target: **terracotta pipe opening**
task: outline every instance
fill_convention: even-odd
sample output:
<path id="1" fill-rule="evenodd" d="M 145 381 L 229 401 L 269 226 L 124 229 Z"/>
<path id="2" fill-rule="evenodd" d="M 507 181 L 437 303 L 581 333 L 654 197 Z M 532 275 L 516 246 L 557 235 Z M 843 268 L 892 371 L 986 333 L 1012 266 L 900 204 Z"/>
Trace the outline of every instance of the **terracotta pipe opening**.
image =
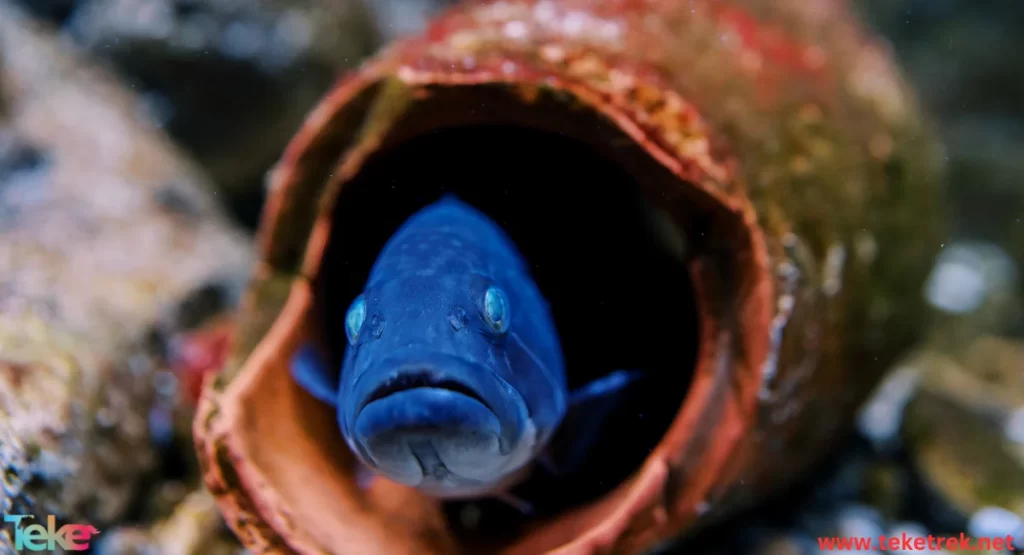
<path id="1" fill-rule="evenodd" d="M 601 113 L 565 95 L 498 84 L 417 87 L 401 114 L 377 141 L 356 138 L 371 86 L 340 111 L 313 115 L 332 119 L 328 129 L 292 146 L 284 175 L 289 196 L 277 198 L 268 213 L 291 223 L 262 238 L 270 266 L 288 269 L 305 249 L 304 273 L 313 280 L 293 279 L 287 304 L 220 398 L 209 397 L 197 426 L 207 453 L 207 481 L 233 526 L 251 545 L 288 546 L 304 554 L 357 545 L 386 546 L 391 553 L 539 553 L 569 544 L 585 551 L 612 542 L 622 547 L 646 545 L 689 523 L 698 507 L 708 501 L 748 421 L 748 409 L 763 353 L 756 330 L 764 327 L 761 259 L 750 254 L 756 243 L 742 214 L 709 193 L 710 182 L 694 168 L 671 169 L 657 143 L 615 112 Z M 382 245 L 409 215 L 449 191 L 490 215 L 517 242 L 554 311 L 572 388 L 618 368 L 647 370 L 649 379 L 604 427 L 590 465 L 572 479 L 534 476 L 514 492 L 534 504 L 534 513 L 525 517 L 500 502 L 438 504 L 408 488 L 380 479 L 361 486 L 331 410 L 302 391 L 290 378 L 288 363 L 300 340 L 317 339 L 332 352 L 338 369 L 345 344 L 340 317 L 362 286 Z M 301 222 L 323 207 L 308 243 Z M 300 202 L 309 194 L 328 204 Z"/>
<path id="2" fill-rule="evenodd" d="M 450 191 L 485 212 L 508 232 L 529 262 L 535 279 L 552 307 L 565 356 L 571 389 L 618 369 L 643 369 L 652 376 L 627 398 L 603 431 L 590 460 L 598 461 L 574 476 L 555 479 L 542 473 L 515 491 L 535 506 L 530 519 L 500 501 L 446 504 L 451 528 L 465 532 L 473 530 L 489 538 L 515 533 L 519 525 L 603 496 L 635 471 L 664 435 L 687 392 L 695 362 L 699 332 L 694 293 L 679 247 L 679 237 L 657 216 L 653 204 L 643 198 L 636 177 L 578 140 L 539 130 L 507 125 L 468 125 L 417 136 L 373 154 L 341 192 L 336 208 L 330 243 L 323 262 L 314 301 L 322 317 L 323 337 L 339 368 L 346 343 L 342 320 L 347 306 L 362 289 L 373 261 L 388 238 L 410 214 Z"/>

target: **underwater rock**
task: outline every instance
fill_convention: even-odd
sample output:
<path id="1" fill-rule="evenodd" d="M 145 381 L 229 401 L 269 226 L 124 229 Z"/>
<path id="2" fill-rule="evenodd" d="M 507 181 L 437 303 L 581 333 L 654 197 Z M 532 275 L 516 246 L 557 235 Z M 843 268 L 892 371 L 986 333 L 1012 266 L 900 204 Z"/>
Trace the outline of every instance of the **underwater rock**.
<path id="1" fill-rule="evenodd" d="M 1011 423 L 1024 405 L 1024 342 L 988 336 L 979 338 L 956 357 L 941 353 L 928 354 L 920 366 L 923 370 L 921 388 L 908 406 L 902 435 L 913 467 L 934 503 L 937 521 L 956 523 L 961 530 L 977 511 L 990 507 L 1000 507 L 1024 518 L 1024 451 L 1013 436 Z"/>
<path id="2" fill-rule="evenodd" d="M 891 520 L 901 515 L 906 511 L 909 492 L 909 481 L 908 470 L 902 465 L 892 461 L 884 460 L 877 460 L 871 465 L 865 476 L 862 496 L 865 502 L 877 509 L 882 517 Z"/>
<path id="3" fill-rule="evenodd" d="M 907 403 L 911 400 L 919 385 L 921 371 L 914 356 L 907 359 L 888 373 L 865 404 L 859 410 L 857 423 L 859 432 L 876 446 L 880 452 L 890 452 L 899 447 L 899 434 L 903 421 L 904 411 Z"/>
<path id="4" fill-rule="evenodd" d="M 253 223 L 264 192 L 264 175 L 324 89 L 332 83 L 340 71 L 354 67 L 379 44 L 373 18 L 359 0 L 314 1 L 310 0 L 267 0 L 243 2 L 232 0 L 92 0 L 76 2 L 62 22 L 65 34 L 96 57 L 115 67 L 141 95 L 140 114 L 161 126 L 203 166 L 215 186 L 228 194 L 225 204 L 247 222 Z"/>
<path id="5" fill-rule="evenodd" d="M 207 484 L 241 542 L 255 551 L 311 553 L 343 549 L 400 553 L 506 552 L 637 553 L 736 513 L 799 480 L 851 429 L 854 411 L 890 365 L 921 337 L 928 314 L 921 288 L 942 241 L 941 155 L 889 55 L 837 1 L 600 3 L 540 1 L 470 3 L 433 21 L 422 35 L 396 43 L 340 83 L 310 115 L 272 176 L 270 196 L 260 231 L 261 262 L 245 299 L 230 362 L 202 394 L 194 429 Z M 647 404 L 601 434 L 612 439 L 601 463 L 627 467 L 618 480 L 592 480 L 590 499 L 514 526 L 512 516 L 494 519 L 503 536 L 461 528 L 438 501 L 382 478 L 361 486 L 353 456 L 340 438 L 335 415 L 292 381 L 289 360 L 302 341 L 323 341 L 340 360 L 339 316 L 361 286 L 376 254 L 399 223 L 443 192 L 454 192 L 504 225 L 524 251 L 567 336 L 564 340 L 571 384 L 606 364 L 650 364 L 656 370 Z M 644 200 L 667 214 L 687 251 L 682 264 L 658 250 L 660 266 L 636 256 L 652 244 L 619 230 Z M 565 494 L 553 485 L 546 496 Z"/>
<path id="6" fill-rule="evenodd" d="M 161 132 L 137 118 L 139 100 L 121 88 L 114 79 L 60 43 L 56 36 L 6 0 L 0 2 L 0 329 L 0 462 L 3 472 L 2 510 L 9 514 L 55 515 L 59 521 L 87 522 L 101 528 L 122 517 L 157 460 L 149 417 L 162 401 L 156 378 L 167 365 L 157 336 L 175 332 L 162 324 L 178 302 L 210 282 L 241 282 L 252 255 L 248 239 L 228 222 L 207 194 L 208 180 Z M 12 530 L 5 526 L 0 543 L 9 542 Z"/>
<path id="7" fill-rule="evenodd" d="M 857 1 L 857 7 L 891 42 L 910 79 L 920 91 L 924 107 L 937 116 L 938 128 L 947 149 L 950 177 L 949 214 L 953 238 L 959 240 L 982 241 L 999 245 L 1013 258 L 1019 272 L 1024 272 L 1024 133 L 1024 71 L 1024 38 L 1018 31 L 1024 23 L 1024 11 L 1017 2 L 988 2 L 975 4 L 967 11 L 958 2 L 919 0 Z M 1015 325 L 1017 335 L 1024 333 L 1024 311 L 1018 310 Z M 1024 280 L 1019 280 L 1016 290 L 1017 298 L 1024 298 Z"/>
<path id="8" fill-rule="evenodd" d="M 190 493 L 175 509 L 169 517 L 148 528 L 115 529 L 102 538 L 96 549 L 97 555 L 218 555 L 241 554 L 243 549 L 226 529 L 212 497 L 208 492 L 201 490 Z"/>

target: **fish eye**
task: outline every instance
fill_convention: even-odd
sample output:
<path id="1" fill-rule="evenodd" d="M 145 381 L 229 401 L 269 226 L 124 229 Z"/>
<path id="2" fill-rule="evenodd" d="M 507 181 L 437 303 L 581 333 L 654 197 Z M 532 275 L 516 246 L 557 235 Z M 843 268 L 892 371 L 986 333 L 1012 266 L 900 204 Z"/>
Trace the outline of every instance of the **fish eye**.
<path id="1" fill-rule="evenodd" d="M 509 321 L 509 310 L 507 297 L 501 289 L 492 285 L 486 290 L 483 301 L 483 316 L 487 324 L 495 331 L 499 333 L 503 333 L 507 330 Z"/>
<path id="2" fill-rule="evenodd" d="M 360 330 L 362 328 L 366 315 L 366 305 L 364 295 L 359 295 L 351 304 L 345 316 L 345 329 L 349 342 L 354 345 L 358 339 Z"/>

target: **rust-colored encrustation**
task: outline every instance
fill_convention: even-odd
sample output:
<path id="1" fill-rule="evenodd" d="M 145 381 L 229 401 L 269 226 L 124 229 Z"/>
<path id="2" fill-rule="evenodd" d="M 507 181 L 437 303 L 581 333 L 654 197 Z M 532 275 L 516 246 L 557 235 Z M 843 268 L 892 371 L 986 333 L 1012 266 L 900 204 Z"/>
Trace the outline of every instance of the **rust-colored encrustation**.
<path id="1" fill-rule="evenodd" d="M 436 19 L 422 36 L 397 43 L 341 82 L 308 118 L 275 171 L 260 237 L 262 253 L 241 317 L 231 362 L 204 390 L 195 430 L 206 479 L 230 525 L 250 548 L 260 552 L 343 553 L 449 553 L 478 550 L 452 535 L 436 502 L 381 479 L 362 490 L 355 482 L 355 462 L 338 437 L 334 415 L 290 381 L 287 361 L 303 337 L 314 335 L 315 283 L 332 232 L 335 202 L 373 153 L 447 127 L 511 123 L 574 138 L 635 176 L 644 194 L 667 213 L 689 240 L 688 266 L 701 326 L 697 361 L 686 397 L 664 437 L 639 468 L 608 496 L 545 520 L 514 539 L 484 548 L 505 553 L 636 553 L 738 510 L 792 482 L 827 449 L 885 368 L 917 335 L 923 310 L 919 286 L 940 243 L 937 156 L 910 95 L 882 45 L 867 38 L 844 3 L 837 0 L 727 1 L 543 0 L 473 3 Z"/>

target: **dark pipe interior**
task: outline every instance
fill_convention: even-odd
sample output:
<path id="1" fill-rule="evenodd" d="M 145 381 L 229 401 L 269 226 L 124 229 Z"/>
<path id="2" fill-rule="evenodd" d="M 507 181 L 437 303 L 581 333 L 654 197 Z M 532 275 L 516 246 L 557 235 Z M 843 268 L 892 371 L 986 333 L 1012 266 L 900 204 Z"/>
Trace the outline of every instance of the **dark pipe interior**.
<path id="1" fill-rule="evenodd" d="M 447 129 L 412 139 L 376 153 L 344 189 L 337 205 L 334 229 L 318 287 L 318 302 L 325 311 L 324 332 L 338 364 L 346 342 L 342 324 L 344 311 L 363 286 L 380 248 L 407 217 L 449 191 L 488 214 L 507 231 L 531 264 L 537 282 L 551 304 L 566 358 L 570 387 L 577 387 L 613 370 L 623 368 L 648 370 L 649 378 L 625 401 L 610 425 L 601 430 L 601 440 L 585 468 L 571 476 L 552 477 L 541 471 L 513 492 L 534 505 L 533 517 L 542 517 L 608 492 L 635 470 L 664 434 L 687 392 L 696 356 L 698 326 L 691 283 L 682 262 L 668 255 L 656 240 L 635 178 L 579 142 L 563 136 L 523 128 L 478 126 Z M 530 521 L 502 502 L 450 503 L 453 528 L 468 524 L 489 538 L 515 532 L 516 524 Z"/>

